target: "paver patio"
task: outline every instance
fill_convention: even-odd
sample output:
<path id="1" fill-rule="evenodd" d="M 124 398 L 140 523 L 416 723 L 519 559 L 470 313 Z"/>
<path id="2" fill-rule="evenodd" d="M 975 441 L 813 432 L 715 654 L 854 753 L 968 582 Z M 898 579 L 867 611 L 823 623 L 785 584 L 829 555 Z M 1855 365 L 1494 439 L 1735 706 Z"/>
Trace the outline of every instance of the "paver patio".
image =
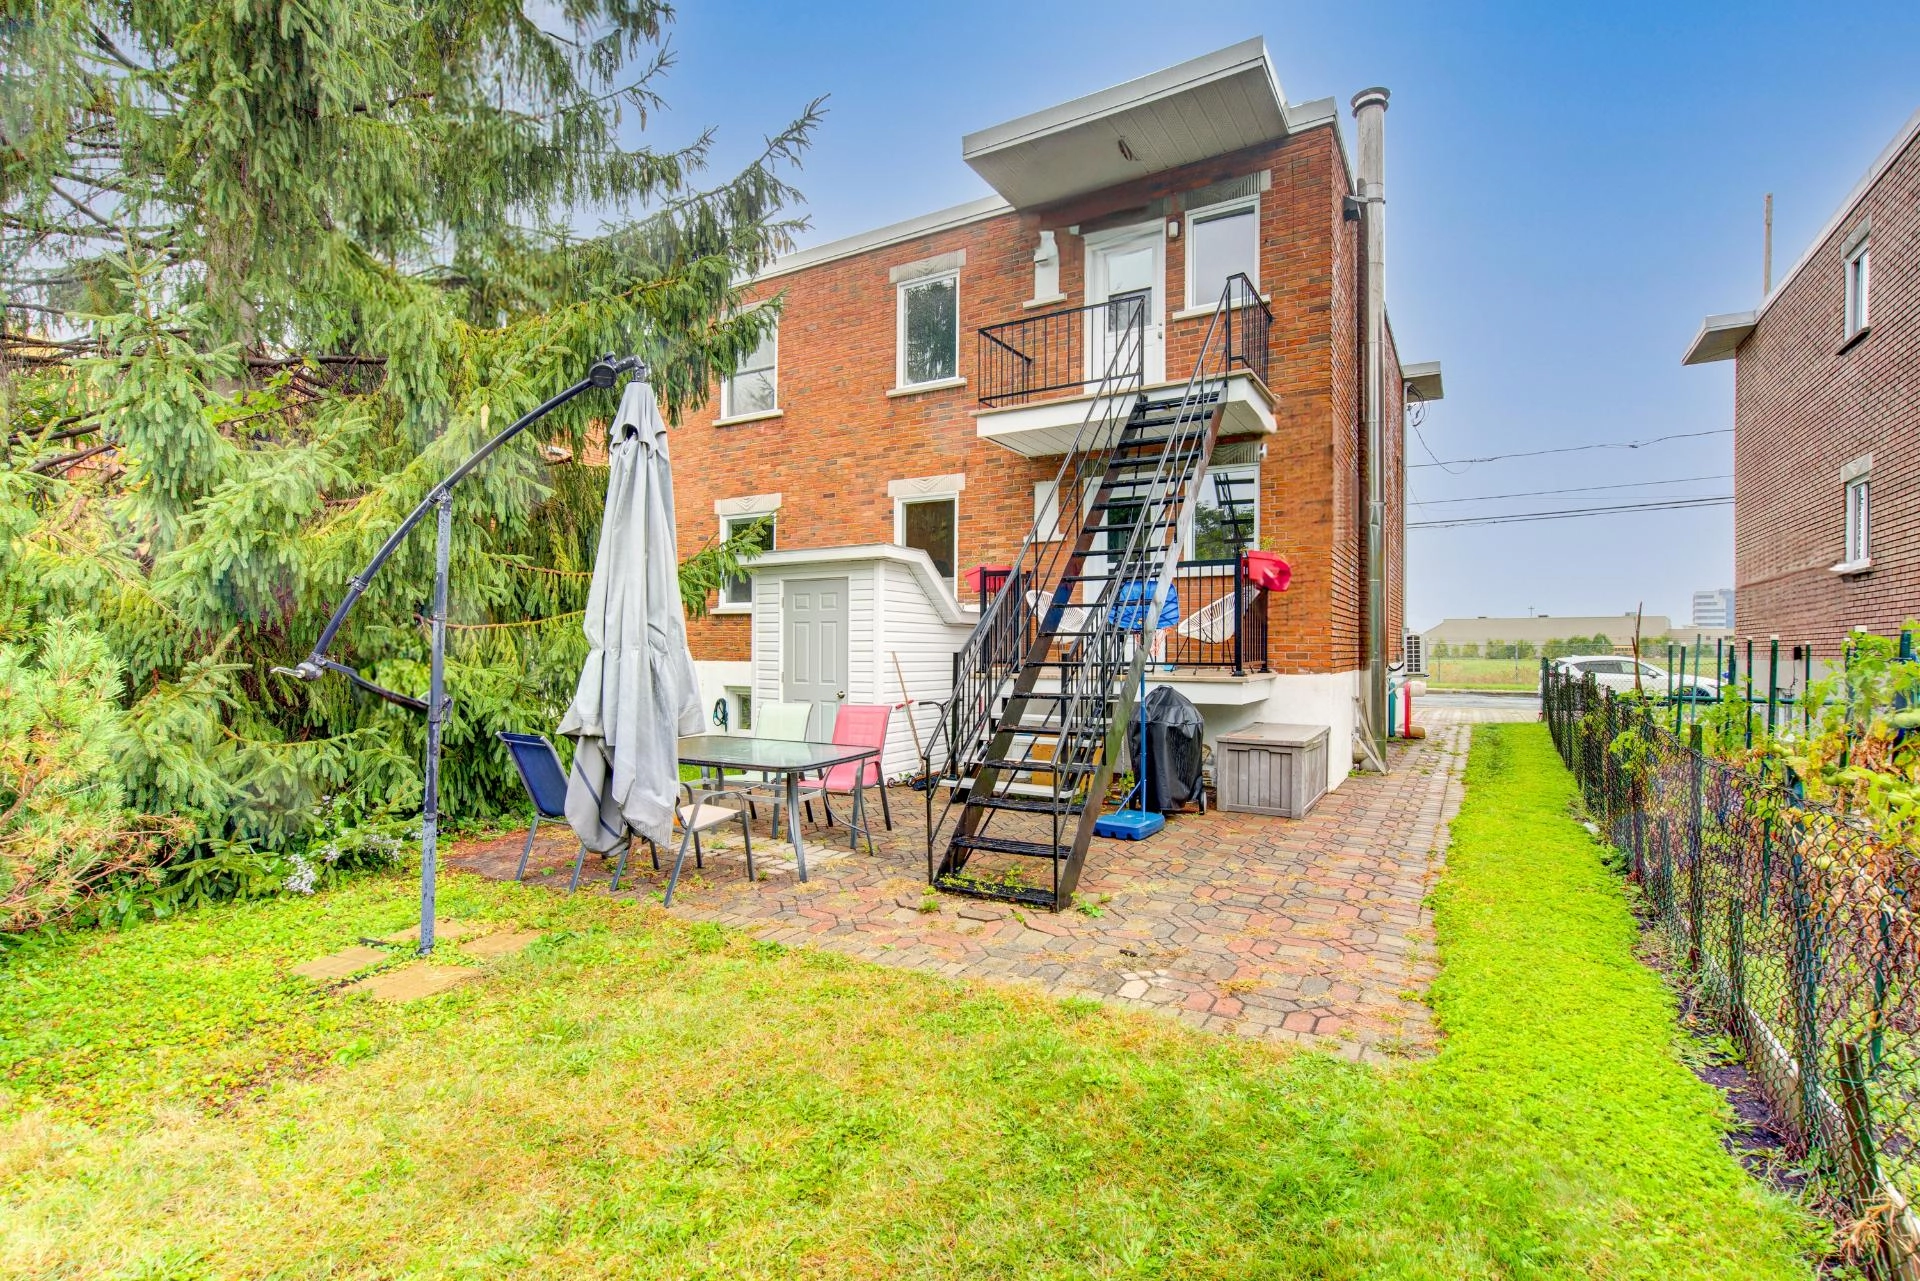
<path id="1" fill-rule="evenodd" d="M 1077 889 L 1081 910 L 1052 914 L 929 892 L 925 882 L 925 800 L 911 789 L 893 789 L 894 831 L 875 830 L 876 854 L 847 853 L 843 829 L 808 828 L 810 883 L 798 883 L 780 842 L 765 836 L 766 811 L 755 831 L 757 883 L 747 882 L 737 835 L 708 848 L 705 872 L 684 874 L 672 911 L 733 926 L 780 943 L 826 947 L 875 962 L 961 976 L 1037 983 L 1051 992 L 1156 1008 L 1211 1031 L 1316 1043 L 1368 1062 L 1430 1053 L 1436 1038 L 1421 994 L 1434 971 L 1426 895 L 1441 867 L 1449 821 L 1458 808 L 1470 720 L 1507 718 L 1498 712 L 1437 710 L 1423 718 L 1431 737 L 1394 749 L 1388 776 L 1354 774 L 1304 821 L 1215 812 L 1175 817 L 1164 833 L 1141 843 L 1095 840 Z M 497 878 L 511 878 L 525 837 L 510 834 L 457 846 L 447 864 Z M 564 828 L 543 829 L 526 880 L 563 890 L 576 848 Z M 642 846 L 619 893 L 657 899 L 666 875 L 651 871 Z M 581 892 L 603 892 L 611 871 L 589 858 Z"/>

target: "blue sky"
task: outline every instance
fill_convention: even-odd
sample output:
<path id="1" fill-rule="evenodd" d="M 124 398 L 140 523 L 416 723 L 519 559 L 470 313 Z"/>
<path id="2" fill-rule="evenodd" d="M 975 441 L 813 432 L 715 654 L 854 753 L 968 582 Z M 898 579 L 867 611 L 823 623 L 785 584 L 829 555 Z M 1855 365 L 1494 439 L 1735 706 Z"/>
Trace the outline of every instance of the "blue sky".
<path id="1" fill-rule="evenodd" d="M 1760 297 L 1763 194 L 1775 192 L 1775 276 L 1784 273 L 1920 100 L 1920 5 L 1629 5 L 1244 4 L 1220 0 L 1208 5 L 1052 3 L 947 5 L 718 3 L 686 6 L 674 27 L 679 63 L 663 86 L 671 108 L 650 130 L 662 145 L 717 125 L 720 164 L 742 160 L 814 95 L 830 94 L 829 114 L 799 177 L 817 243 L 990 193 L 959 157 L 961 134 L 1261 34 L 1290 101 L 1336 96 L 1350 137 L 1349 96 L 1376 83 L 1394 93 L 1387 121 L 1389 308 L 1404 359 L 1443 361 L 1448 399 L 1430 408 L 1421 433 L 1441 460 L 1730 427 L 1731 364 L 1683 370 L 1678 359 L 1703 314 L 1753 307 Z M 1732 509 L 1723 507 L 1411 533 L 1407 610 L 1414 627 L 1451 615 L 1649 611 L 1685 619 L 1693 589 L 1732 583 Z M 1611 450 L 1411 471 L 1412 520 L 1731 492 L 1728 479 L 1493 503 L 1437 503 L 1433 500 L 1731 473 L 1731 436 L 1717 435 L 1631 451 Z M 1410 437 L 1410 462 L 1431 460 Z"/>

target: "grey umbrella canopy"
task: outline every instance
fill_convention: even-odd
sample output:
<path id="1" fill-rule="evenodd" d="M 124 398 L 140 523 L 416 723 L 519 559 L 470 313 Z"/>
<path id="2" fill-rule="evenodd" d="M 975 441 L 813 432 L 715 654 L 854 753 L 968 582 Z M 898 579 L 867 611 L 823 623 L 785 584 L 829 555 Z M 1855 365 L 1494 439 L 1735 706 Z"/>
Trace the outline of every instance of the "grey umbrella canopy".
<path id="1" fill-rule="evenodd" d="M 609 478 L 598 549 L 583 622 L 590 649 L 573 700 L 558 729 L 577 743 L 564 806 L 569 824 L 586 847 L 600 852 L 620 846 L 631 833 L 661 844 L 670 840 L 678 782 L 677 738 L 702 728 L 697 684 L 682 611 L 667 431 L 651 387 L 637 380 L 627 387 L 611 428 Z"/>

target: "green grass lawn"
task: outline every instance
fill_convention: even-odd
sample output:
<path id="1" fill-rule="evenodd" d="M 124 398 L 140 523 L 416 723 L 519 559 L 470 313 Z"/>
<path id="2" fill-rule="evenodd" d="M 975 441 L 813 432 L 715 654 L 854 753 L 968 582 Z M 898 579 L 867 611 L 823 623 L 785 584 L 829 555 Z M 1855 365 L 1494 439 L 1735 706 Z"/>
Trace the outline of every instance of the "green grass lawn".
<path id="1" fill-rule="evenodd" d="M 11 1277 L 623 1277 L 1808 1278 L 1812 1222 L 1743 1175 L 1720 1147 L 1724 1105 L 1682 1065 L 1669 993 L 1632 955 L 1636 931 L 1597 849 L 1567 814 L 1572 789 L 1539 726 L 1480 727 L 1436 913 L 1445 973 L 1432 994 L 1448 1041 L 1438 1058 L 1387 1073 L 1311 1053 L 1206 1036 L 1150 1015 L 873 967 L 820 952 L 784 949 L 631 904 L 454 877 L 442 893 L 449 914 L 538 926 L 546 938 L 481 981 L 406 1007 L 320 994 L 285 974 L 288 964 L 409 922 L 413 889 L 403 878 L 367 879 L 313 899 L 234 906 L 16 954 L 0 980 L 0 1275 Z"/>
<path id="2" fill-rule="evenodd" d="M 1447 689 L 1510 690 L 1538 691 L 1540 680 L 1538 659 L 1515 660 L 1480 658 L 1433 658 L 1428 661 L 1430 687 Z"/>

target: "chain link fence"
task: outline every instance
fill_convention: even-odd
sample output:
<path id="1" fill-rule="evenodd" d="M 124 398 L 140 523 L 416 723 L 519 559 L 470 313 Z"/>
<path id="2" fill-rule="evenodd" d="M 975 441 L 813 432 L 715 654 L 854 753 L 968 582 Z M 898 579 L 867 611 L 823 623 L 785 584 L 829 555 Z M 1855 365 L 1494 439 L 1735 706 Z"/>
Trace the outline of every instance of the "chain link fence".
<path id="1" fill-rule="evenodd" d="M 1543 716 L 1596 824 L 1623 855 L 1653 917 L 1690 968 L 1707 1016 L 1736 1044 L 1794 1155 L 1809 1158 L 1854 1218 L 1848 1241 L 1858 1261 L 1879 1276 L 1920 1281 L 1920 1219 L 1910 1206 L 1920 1186 L 1920 949 L 1912 908 L 1920 883 L 1920 859 L 1882 844 L 1861 820 L 1808 802 L 1787 770 L 1756 773 L 1704 753 L 1699 729 L 1677 734 L 1669 713 L 1650 699 L 1603 690 L 1588 676 L 1543 668 Z"/>

